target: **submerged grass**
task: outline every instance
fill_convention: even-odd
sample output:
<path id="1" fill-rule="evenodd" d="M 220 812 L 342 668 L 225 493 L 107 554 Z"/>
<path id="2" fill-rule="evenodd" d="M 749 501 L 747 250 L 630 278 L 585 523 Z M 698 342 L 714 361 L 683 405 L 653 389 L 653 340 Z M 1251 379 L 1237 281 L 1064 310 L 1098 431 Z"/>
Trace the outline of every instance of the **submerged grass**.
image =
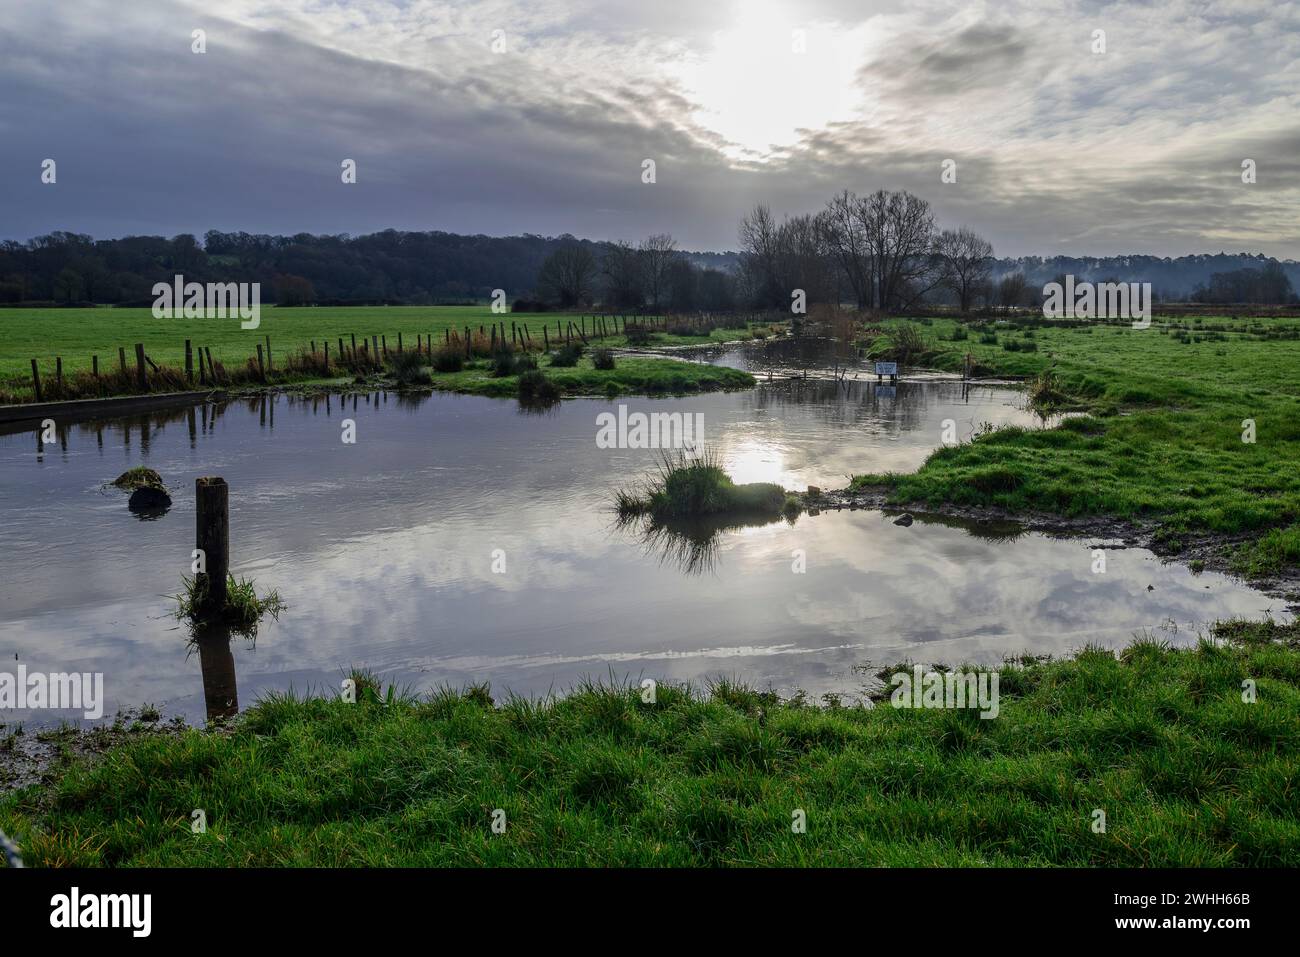
<path id="1" fill-rule="evenodd" d="M 1014 512 L 1036 511 L 1071 516 L 1104 516 L 1157 522 L 1162 550 L 1175 555 L 1198 537 L 1248 537 L 1247 544 L 1224 541 L 1222 555 L 1247 574 L 1273 574 L 1300 571 L 1300 378 L 1300 332 L 1295 319 L 1205 320 L 1203 336 L 1175 337 L 1180 325 L 1157 318 L 1149 330 L 1097 323 L 1020 322 L 1039 346 L 1036 352 L 1007 352 L 997 345 L 971 339 L 926 353 L 923 364 L 959 372 L 968 352 L 981 373 L 1022 377 L 1030 382 L 1031 395 L 1042 407 L 1083 411 L 1052 430 L 1003 428 L 961 445 L 938 450 L 913 474 L 865 474 L 854 477 L 854 487 L 887 485 L 893 502 L 994 506 Z M 925 320 L 942 346 L 958 325 L 953 320 Z M 989 326 L 1004 338 L 1013 325 Z"/>
<path id="2" fill-rule="evenodd" d="M 196 731 L 135 741 L 63 770 L 49 785 L 0 798 L 0 827 L 21 845 L 28 866 L 802 866 L 1299 866 L 1300 806 L 1293 798 L 1300 780 L 1300 655 L 1294 626 L 1228 621 L 1196 646 L 1179 650 L 1142 640 L 1118 655 L 1095 647 L 1060 662 L 1030 658 L 1000 667 L 1000 716 L 984 721 L 968 712 L 847 706 L 816 708 L 723 681 L 704 691 L 661 683 L 654 704 L 644 703 L 638 683 L 588 683 L 559 700 L 509 699 L 495 707 L 486 688 L 436 691 L 425 698 L 366 692 L 356 703 L 272 694 L 219 734 Z M 208 810 L 208 834 L 192 835 L 188 815 L 196 806 Z M 792 833 L 794 811 L 807 812 L 807 833 Z M 490 829 L 496 808 L 506 810 L 506 833 Z M 1257 702 L 1242 701 L 1244 680 L 1256 682 Z M 1097 808 L 1106 812 L 1105 834 L 1090 829 Z"/>

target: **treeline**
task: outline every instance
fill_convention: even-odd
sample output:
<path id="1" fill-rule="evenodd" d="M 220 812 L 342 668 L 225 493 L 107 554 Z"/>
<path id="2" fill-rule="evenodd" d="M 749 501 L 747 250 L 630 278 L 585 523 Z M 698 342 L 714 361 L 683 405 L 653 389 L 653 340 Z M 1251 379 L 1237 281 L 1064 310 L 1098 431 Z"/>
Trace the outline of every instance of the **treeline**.
<path id="1" fill-rule="evenodd" d="M 56 232 L 23 242 L 0 241 L 0 305 L 152 304 L 152 286 L 180 274 L 195 282 L 260 282 L 264 301 L 286 305 L 392 303 L 431 304 L 487 301 L 498 288 L 525 306 L 560 308 L 591 305 L 676 311 L 722 311 L 734 308 L 790 308 L 792 290 L 803 289 L 809 303 L 840 302 L 894 312 L 945 304 L 965 309 L 1039 304 L 1043 285 L 1066 274 L 1088 281 L 1151 282 L 1157 301 L 1292 304 L 1300 278 L 1300 263 L 1247 255 L 994 258 L 991 246 L 970 229 L 938 229 L 927 202 L 909 194 L 881 191 L 864 197 L 842 192 L 817 213 L 776 220 L 767 206 L 756 207 L 740 224 L 740 253 L 681 252 L 669 235 L 651 236 L 637 244 L 530 235 L 507 237 L 389 230 L 361 236 L 300 234 L 289 236 L 210 231 L 201 240 L 190 234 L 98 240 L 84 234 Z"/>
<path id="2" fill-rule="evenodd" d="M 1290 304 L 1297 301 L 1288 269 L 1300 279 L 1300 264 L 1256 256 L 1188 256 L 1170 259 L 1146 256 L 995 259 L 992 245 L 967 226 L 940 230 L 928 202 L 910 193 L 881 190 L 863 197 L 847 191 L 831 199 L 820 212 L 787 217 L 778 224 L 767 205 L 757 205 L 741 222 L 737 297 L 747 304 L 764 308 L 788 308 L 799 291 L 808 303 L 851 303 L 860 308 L 895 313 L 917 311 L 938 305 L 953 306 L 961 310 L 1042 306 L 1044 284 L 1064 281 L 1066 274 L 1087 282 L 1150 282 L 1156 301 Z"/>
<path id="3" fill-rule="evenodd" d="M 106 240 L 69 232 L 56 232 L 23 242 L 0 241 L 0 305 L 25 303 L 146 305 L 152 302 L 152 287 L 156 282 L 170 282 L 177 273 L 197 282 L 260 282 L 264 301 L 290 305 L 310 303 L 385 303 L 426 304 L 487 301 L 496 289 L 504 289 L 511 299 L 534 296 L 542 264 L 553 251 L 578 245 L 601 259 L 617 244 L 580 240 L 568 235 L 494 237 L 448 233 L 388 231 L 360 236 L 298 234 L 290 237 L 214 231 L 207 232 L 201 241 L 189 233 L 173 237 L 137 236 Z M 686 253 L 686 261 L 697 269 L 729 263 L 729 254 Z"/>

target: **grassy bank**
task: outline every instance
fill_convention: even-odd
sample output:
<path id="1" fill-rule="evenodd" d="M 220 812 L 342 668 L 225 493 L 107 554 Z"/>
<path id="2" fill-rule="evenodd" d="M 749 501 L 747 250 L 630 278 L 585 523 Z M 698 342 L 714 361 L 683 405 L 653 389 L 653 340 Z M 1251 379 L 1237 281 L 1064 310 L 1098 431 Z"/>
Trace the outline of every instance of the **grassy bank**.
<path id="1" fill-rule="evenodd" d="M 1002 667 L 1000 715 L 987 721 L 968 711 L 808 706 L 722 684 L 706 696 L 660 685 L 655 704 L 642 703 L 640 688 L 589 687 L 547 704 L 514 699 L 494 708 L 484 688 L 414 700 L 363 695 L 361 702 L 275 697 L 248 710 L 227 734 L 192 731 L 127 742 L 91 763 L 74 760 L 45 785 L 0 800 L 0 828 L 21 842 L 29 865 L 1005 865 L 1154 866 L 1300 865 L 1300 805 L 1293 799 L 1300 775 L 1300 634 L 1294 626 L 1230 623 L 1219 626 L 1219 639 L 1183 651 L 1142 640 L 1119 654 L 1089 648 L 1071 660 Z M 199 807 L 207 813 L 208 834 L 191 834 L 190 814 Z M 506 833 L 492 833 L 492 814 L 498 807 L 506 813 Z M 1258 701 L 1242 702 L 1242 681 L 1257 682 Z M 792 814 L 806 812 L 807 832 L 792 833 Z M 1106 812 L 1106 833 L 1092 831 L 1095 808 Z"/>
<path id="2" fill-rule="evenodd" d="M 670 359 L 617 357 L 614 369 L 597 369 L 590 355 L 585 355 L 572 367 L 552 366 L 546 356 L 538 359 L 538 369 L 564 393 L 569 395 L 674 394 L 748 388 L 755 384 L 754 376 L 740 370 Z M 452 391 L 497 397 L 515 397 L 519 391 L 519 375 L 496 377 L 490 360 L 478 360 L 466 365 L 460 372 L 432 373 L 432 383 L 435 387 Z"/>
<path id="3" fill-rule="evenodd" d="M 1226 556 L 1238 570 L 1255 576 L 1297 571 L 1300 561 L 1300 331 L 1297 319 L 1199 319 L 1175 322 L 1157 319 L 1147 331 L 1112 325 L 1032 322 L 1016 327 L 1002 323 L 982 329 L 964 327 L 949 319 L 909 323 L 925 343 L 914 363 L 958 371 L 969 352 L 982 373 L 1025 377 L 1060 406 L 1087 412 L 1051 430 L 1004 428 L 955 447 L 939 449 L 915 474 L 865 474 L 854 477 L 854 487 L 888 486 L 894 502 L 996 506 L 1013 511 L 1035 510 L 1070 516 L 1092 515 L 1157 521 L 1159 545 L 1175 554 L 1196 536 L 1220 536 Z M 1243 442 L 1246 419 L 1254 422 L 1254 442 Z"/>
<path id="4" fill-rule="evenodd" d="M 31 360 L 36 358 L 44 387 L 49 390 L 55 379 L 56 357 L 61 357 L 65 378 L 91 372 L 92 356 L 98 355 L 101 374 L 107 377 L 119 369 L 119 347 L 125 349 L 128 371 L 120 383 L 110 382 L 111 393 L 131 391 L 134 373 L 134 343 L 143 343 L 148 357 L 159 366 L 183 370 L 185 340 L 210 350 L 214 361 L 231 370 L 244 369 L 269 334 L 273 359 L 309 352 L 313 340 L 319 350 L 328 341 L 333 359 L 338 359 L 337 342 L 342 338 L 349 347 L 354 334 L 359 345 L 372 337 L 385 336 L 389 350 L 396 350 L 399 332 L 407 349 L 415 347 L 418 337 L 432 337 L 435 344 L 442 343 L 448 335 L 490 326 L 494 321 L 527 325 L 535 346 L 542 346 L 544 324 L 552 340 L 557 339 L 557 324 L 579 317 L 549 313 L 493 314 L 488 306 L 396 307 L 346 307 L 264 308 L 258 329 L 242 330 L 238 319 L 155 319 L 149 309 L 0 309 L 0 402 L 32 400 Z M 736 328 L 719 327 L 699 336 L 656 332 L 649 341 L 653 345 L 675 345 L 739 339 L 766 334 L 767 325 L 739 323 Z M 598 341 L 602 346 L 619 347 L 630 345 L 621 333 Z M 182 377 L 171 385 L 184 389 Z M 586 333 L 592 334 L 590 314 Z"/>

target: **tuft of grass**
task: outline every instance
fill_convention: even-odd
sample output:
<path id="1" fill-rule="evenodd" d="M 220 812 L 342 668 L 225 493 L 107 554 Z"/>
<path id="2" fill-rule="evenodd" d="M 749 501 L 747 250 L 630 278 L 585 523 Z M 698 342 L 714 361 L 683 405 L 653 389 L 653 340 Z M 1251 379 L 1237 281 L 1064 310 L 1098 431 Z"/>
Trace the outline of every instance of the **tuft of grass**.
<path id="1" fill-rule="evenodd" d="M 421 353 L 411 350 L 405 350 L 391 355 L 389 362 L 390 369 L 397 383 L 404 386 L 419 385 L 431 385 L 433 380 L 425 363 L 425 358 Z"/>
<path id="2" fill-rule="evenodd" d="M 548 377 L 541 370 L 534 369 L 521 373 L 518 380 L 518 397 L 520 401 L 527 403 L 542 403 L 558 401 L 563 396 L 563 391 L 560 385 Z"/>
<path id="3" fill-rule="evenodd" d="M 616 365 L 614 353 L 609 348 L 598 348 L 592 351 L 592 359 L 593 367 L 598 370 L 611 370 L 615 369 Z"/>
<path id="4" fill-rule="evenodd" d="M 570 368 L 576 366 L 583 353 L 583 346 L 577 342 L 573 342 L 564 345 L 552 352 L 549 365 L 556 368 Z"/>
<path id="5" fill-rule="evenodd" d="M 133 491 L 141 487 L 163 488 L 163 482 L 159 473 L 151 468 L 140 466 L 136 466 L 123 473 L 110 484 L 122 490 Z"/>
<path id="6" fill-rule="evenodd" d="M 275 589 L 263 596 L 258 596 L 253 582 L 245 578 L 236 579 L 228 574 L 226 602 L 224 609 L 213 614 L 205 612 L 207 597 L 206 576 L 182 576 L 182 592 L 171 597 L 177 602 L 176 619 L 198 624 L 215 621 L 228 626 L 237 633 L 248 636 L 254 636 L 263 617 L 269 614 L 275 621 L 286 606 Z"/>
<path id="7" fill-rule="evenodd" d="M 798 509 L 798 499 L 789 498 L 781 486 L 771 483 L 736 484 L 727 476 L 715 451 L 706 449 L 693 456 L 681 450 L 664 453 L 657 471 L 643 492 L 621 491 L 616 498 L 616 507 L 620 516 L 649 515 L 659 522 L 722 515 L 777 515 L 786 510 L 791 500 Z"/>

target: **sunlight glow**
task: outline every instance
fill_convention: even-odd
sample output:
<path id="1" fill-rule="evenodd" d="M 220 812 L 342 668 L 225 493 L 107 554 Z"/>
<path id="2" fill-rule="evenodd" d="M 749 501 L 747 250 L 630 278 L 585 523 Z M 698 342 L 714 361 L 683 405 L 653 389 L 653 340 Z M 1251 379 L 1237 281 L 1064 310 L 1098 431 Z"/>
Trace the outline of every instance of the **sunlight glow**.
<path id="1" fill-rule="evenodd" d="M 761 160 L 775 148 L 795 143 L 800 129 L 817 130 L 834 121 L 851 119 L 859 99 L 853 77 L 864 56 L 862 27 L 852 30 L 829 24 L 810 23 L 800 19 L 798 5 L 765 0 L 748 0 L 733 5 L 734 26 L 714 35 L 709 53 L 680 67 L 679 78 L 701 106 L 692 118 L 699 124 L 727 138 L 733 145 L 724 151 L 734 159 Z M 806 52 L 795 52 L 796 31 L 802 31 Z"/>

